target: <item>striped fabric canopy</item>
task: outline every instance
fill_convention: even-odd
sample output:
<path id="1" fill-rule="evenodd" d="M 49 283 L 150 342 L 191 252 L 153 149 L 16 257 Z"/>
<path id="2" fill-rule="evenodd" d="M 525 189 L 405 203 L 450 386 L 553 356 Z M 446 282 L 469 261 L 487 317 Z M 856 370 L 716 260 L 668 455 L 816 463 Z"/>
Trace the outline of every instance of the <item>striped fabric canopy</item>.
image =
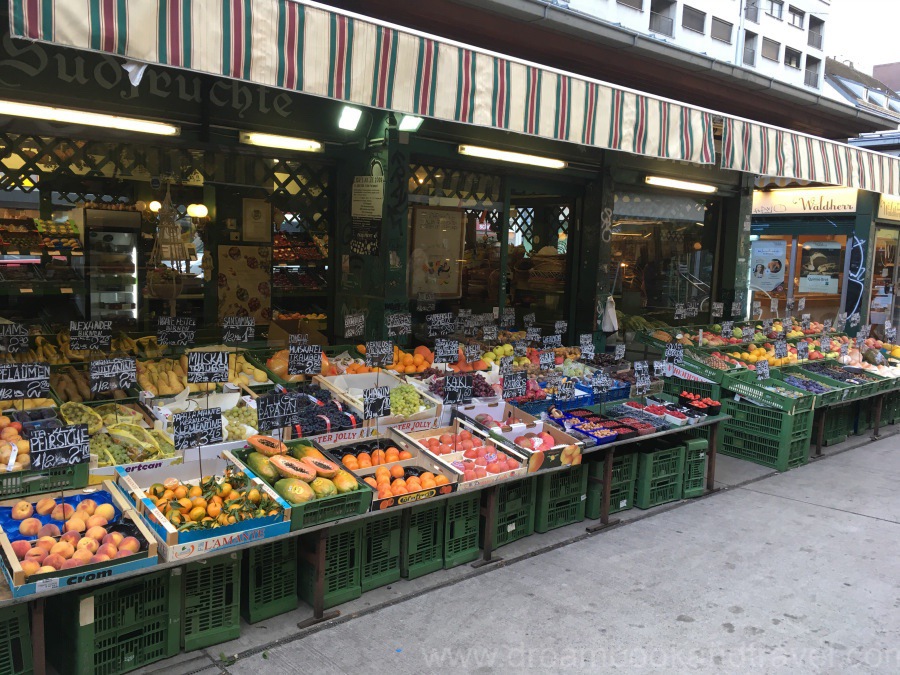
<path id="1" fill-rule="evenodd" d="M 624 90 L 596 81 L 567 74 L 345 14 L 312 3 L 295 0 L 10 0 L 12 36 L 118 55 L 134 60 L 188 69 L 392 111 L 488 127 L 637 154 L 711 165 L 715 161 L 712 113 Z"/>

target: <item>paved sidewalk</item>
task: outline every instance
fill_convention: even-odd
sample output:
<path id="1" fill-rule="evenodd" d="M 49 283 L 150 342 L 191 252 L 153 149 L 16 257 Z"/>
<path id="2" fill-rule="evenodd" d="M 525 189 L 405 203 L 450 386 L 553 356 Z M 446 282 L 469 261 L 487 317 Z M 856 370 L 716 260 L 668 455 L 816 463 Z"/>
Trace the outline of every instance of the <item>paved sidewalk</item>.
<path id="1" fill-rule="evenodd" d="M 281 675 L 300 672 L 336 673 L 507 672 L 597 671 L 614 668 L 634 672 L 783 672 L 787 673 L 900 672 L 900 436 L 892 436 L 780 475 L 773 475 L 516 562 L 483 569 L 483 573 L 402 601 L 412 582 L 395 584 L 402 589 L 365 594 L 337 624 L 300 635 L 295 625 L 306 609 L 245 629 L 241 640 L 150 667 L 147 671 Z M 765 471 L 742 462 L 749 475 Z M 514 557 L 506 546 L 498 552 L 509 560 Z M 458 578 L 474 572 L 466 565 Z"/>

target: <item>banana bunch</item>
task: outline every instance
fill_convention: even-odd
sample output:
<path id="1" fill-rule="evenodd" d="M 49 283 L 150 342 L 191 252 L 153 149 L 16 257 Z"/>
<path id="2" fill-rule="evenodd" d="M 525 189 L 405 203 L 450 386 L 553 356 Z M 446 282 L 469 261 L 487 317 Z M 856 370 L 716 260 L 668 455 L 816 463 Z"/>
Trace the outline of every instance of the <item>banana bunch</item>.
<path id="1" fill-rule="evenodd" d="M 35 337 L 36 355 L 37 362 L 45 362 L 51 365 L 67 364 L 71 362 L 64 352 L 41 336 Z"/>
<path id="2" fill-rule="evenodd" d="M 31 349 L 26 352 L 11 354 L 5 352 L 0 355 L 0 363 L 6 364 L 39 362 L 44 359 L 39 358 L 38 351 L 34 349 Z"/>
<path id="3" fill-rule="evenodd" d="M 139 354 L 145 358 L 149 359 L 162 358 L 164 350 L 159 346 L 155 335 L 151 335 L 133 340 L 129 338 L 130 342 L 134 344 L 134 352 Z"/>

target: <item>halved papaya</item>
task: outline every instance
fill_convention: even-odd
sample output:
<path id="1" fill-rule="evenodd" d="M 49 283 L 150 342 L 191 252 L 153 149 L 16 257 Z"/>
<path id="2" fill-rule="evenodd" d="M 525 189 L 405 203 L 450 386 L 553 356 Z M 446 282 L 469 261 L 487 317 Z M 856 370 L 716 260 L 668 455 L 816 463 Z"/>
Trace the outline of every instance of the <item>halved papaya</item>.
<path id="1" fill-rule="evenodd" d="M 320 459 L 307 456 L 302 459 L 301 461 L 309 466 L 315 471 L 318 476 L 325 478 L 334 478 L 340 472 L 340 467 L 333 462 L 326 459 Z"/>
<path id="2" fill-rule="evenodd" d="M 293 478 L 302 480 L 308 483 L 312 481 L 317 477 L 315 469 L 302 461 L 286 455 L 277 455 L 270 458 L 270 463 L 281 476 L 285 478 Z"/>
<path id="3" fill-rule="evenodd" d="M 270 436 L 262 435 L 252 435 L 246 441 L 259 452 L 269 457 L 285 454 L 287 451 L 287 446 L 277 439 Z"/>

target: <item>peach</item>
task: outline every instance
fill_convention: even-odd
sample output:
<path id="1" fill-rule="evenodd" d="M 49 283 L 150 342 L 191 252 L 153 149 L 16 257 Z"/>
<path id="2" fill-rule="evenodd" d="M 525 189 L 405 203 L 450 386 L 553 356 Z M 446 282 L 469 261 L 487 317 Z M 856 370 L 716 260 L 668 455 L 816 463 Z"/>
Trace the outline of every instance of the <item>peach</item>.
<path id="1" fill-rule="evenodd" d="M 107 534 L 107 532 L 105 528 L 97 526 L 89 528 L 86 532 L 85 536 L 96 540 L 98 543 L 102 541 Z"/>
<path id="2" fill-rule="evenodd" d="M 78 560 L 83 564 L 87 564 L 94 555 L 92 551 L 84 549 L 76 550 L 71 559 L 72 560 Z"/>
<path id="3" fill-rule="evenodd" d="M 64 533 L 59 539 L 59 541 L 66 542 L 75 547 L 82 537 L 77 531 L 70 530 Z"/>
<path id="4" fill-rule="evenodd" d="M 108 523 L 107 519 L 101 516 L 94 515 L 89 518 L 86 522 L 86 528 L 99 527 L 105 527 Z"/>
<path id="5" fill-rule="evenodd" d="M 31 503 L 24 501 L 20 501 L 11 508 L 11 517 L 15 520 L 23 520 L 31 517 L 34 512 L 34 508 Z"/>
<path id="6" fill-rule="evenodd" d="M 134 555 L 134 552 L 127 549 L 122 549 L 117 552 L 116 558 L 122 558 Z"/>
<path id="7" fill-rule="evenodd" d="M 19 560 L 23 560 L 28 552 L 31 550 L 31 546 L 30 542 L 23 540 L 18 540 L 11 543 L 11 547 L 16 556 Z"/>
<path id="8" fill-rule="evenodd" d="M 76 506 L 76 511 L 81 511 L 86 512 L 88 517 L 93 516 L 98 505 L 96 501 L 92 499 L 84 499 Z"/>
<path id="9" fill-rule="evenodd" d="M 111 532 L 102 539 L 102 544 L 112 544 L 117 550 L 119 546 L 124 539 L 125 538 L 123 534 L 119 532 Z"/>
<path id="10" fill-rule="evenodd" d="M 96 553 L 100 545 L 98 541 L 92 538 L 88 537 L 83 537 L 76 545 L 76 550 L 88 550 L 92 554 Z"/>
<path id="11" fill-rule="evenodd" d="M 66 521 L 74 515 L 75 510 L 70 504 L 57 504 L 52 510 L 50 515 L 53 520 L 62 521 Z"/>
<path id="12" fill-rule="evenodd" d="M 44 548 L 45 551 L 49 551 L 58 541 L 52 537 L 46 536 L 42 536 L 35 542 L 37 546 Z"/>
<path id="13" fill-rule="evenodd" d="M 68 542 L 60 541 L 49 550 L 51 555 L 57 554 L 66 559 L 70 558 L 74 552 L 74 546 Z"/>
<path id="14" fill-rule="evenodd" d="M 47 557 L 48 553 L 45 549 L 39 546 L 35 546 L 26 553 L 24 559 L 29 560 L 33 560 L 41 564 L 43 560 Z"/>
<path id="15" fill-rule="evenodd" d="M 138 552 L 140 549 L 140 542 L 134 537 L 126 537 L 119 546 L 119 550 L 128 550 L 134 553 Z"/>
<path id="16" fill-rule="evenodd" d="M 93 515 L 102 517 L 107 519 L 108 522 L 112 522 L 115 516 L 115 510 L 112 504 L 106 503 L 97 506 L 93 514 Z"/>
<path id="17" fill-rule="evenodd" d="M 64 527 L 67 532 L 69 531 L 84 532 L 86 528 L 85 523 L 82 519 L 77 517 L 78 516 L 74 516 L 66 522 Z"/>
<path id="18" fill-rule="evenodd" d="M 96 554 L 92 556 L 89 562 L 92 564 L 106 562 L 110 560 L 110 556 L 103 554 Z"/>
<path id="19" fill-rule="evenodd" d="M 19 531 L 21 535 L 28 537 L 36 536 L 39 532 L 43 524 L 36 518 L 28 518 L 20 522 Z"/>
<path id="20" fill-rule="evenodd" d="M 100 546 L 97 551 L 95 555 L 104 555 L 111 559 L 115 557 L 118 552 L 117 547 L 109 543 L 105 543 Z"/>
<path id="21" fill-rule="evenodd" d="M 42 526 L 38 533 L 39 537 L 49 536 L 50 537 L 58 537 L 60 534 L 60 530 L 58 526 L 54 524 L 50 523 Z"/>
<path id="22" fill-rule="evenodd" d="M 47 515 L 51 514 L 54 509 L 57 505 L 55 500 L 51 498 L 42 498 L 37 502 L 36 507 L 36 512 L 40 515 Z"/>
<path id="23" fill-rule="evenodd" d="M 79 559 L 72 558 L 64 561 L 61 567 L 62 570 L 69 569 L 84 565 L 86 563 Z"/>
<path id="24" fill-rule="evenodd" d="M 61 569 L 66 560 L 62 555 L 56 554 L 51 554 L 46 557 L 43 561 L 43 566 L 48 566 L 56 570 Z"/>
<path id="25" fill-rule="evenodd" d="M 42 566 L 37 572 L 37 574 L 43 574 L 52 573 L 57 571 L 54 567 L 50 566 Z"/>
<path id="26" fill-rule="evenodd" d="M 42 568 L 39 562 L 32 560 L 26 560 L 21 563 L 21 566 L 26 578 L 27 578 L 37 573 Z"/>

